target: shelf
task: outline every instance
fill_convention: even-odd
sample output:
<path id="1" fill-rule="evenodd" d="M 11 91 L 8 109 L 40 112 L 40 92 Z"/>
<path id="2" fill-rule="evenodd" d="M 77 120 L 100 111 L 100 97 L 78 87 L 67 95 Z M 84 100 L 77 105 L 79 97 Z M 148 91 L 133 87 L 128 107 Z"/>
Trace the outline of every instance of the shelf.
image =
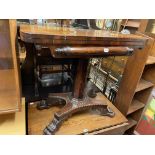
<path id="1" fill-rule="evenodd" d="M 127 126 L 126 130 L 130 129 L 131 128 L 137 124 L 137 121 L 136 121 L 131 118 L 127 118 L 128 120 L 129 125 Z"/>
<path id="2" fill-rule="evenodd" d="M 0 113 L 3 112 L 11 110 L 15 108 L 15 107 L 18 108 L 18 97 L 16 93 L 16 89 L 12 89 L 8 90 L 3 90 L 5 91 L 1 90 L 0 91 Z"/>
<path id="3" fill-rule="evenodd" d="M 136 21 L 130 21 L 128 20 L 126 24 L 124 23 L 120 24 L 123 26 L 128 27 L 138 28 L 140 26 L 140 22 Z"/>
<path id="4" fill-rule="evenodd" d="M 151 87 L 155 85 L 154 84 L 150 82 L 143 79 L 141 79 L 138 84 L 136 89 L 135 92 L 139 92 L 140 91 Z"/>
<path id="5" fill-rule="evenodd" d="M 26 133 L 26 125 L 25 110 L 25 100 L 26 99 L 22 98 L 22 105 L 21 110 L 20 112 L 12 113 L 5 115 L 0 115 L 0 123 L 1 121 L 0 130 L 0 135 L 25 135 Z"/>
<path id="6" fill-rule="evenodd" d="M 155 64 L 155 57 L 153 56 L 148 56 L 148 58 L 146 62 L 146 65 Z"/>
<path id="7" fill-rule="evenodd" d="M 128 115 L 144 107 L 145 105 L 145 104 L 135 99 L 133 99 L 133 101 L 130 106 L 127 114 Z"/>

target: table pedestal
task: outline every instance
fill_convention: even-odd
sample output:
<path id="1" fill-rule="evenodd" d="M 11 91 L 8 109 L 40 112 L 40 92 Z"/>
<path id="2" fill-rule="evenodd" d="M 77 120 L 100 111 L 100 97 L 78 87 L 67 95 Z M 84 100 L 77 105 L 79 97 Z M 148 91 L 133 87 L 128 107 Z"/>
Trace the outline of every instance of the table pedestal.
<path id="1" fill-rule="evenodd" d="M 103 116 L 107 116 L 112 117 L 115 115 L 113 111 L 108 107 L 106 103 L 104 103 L 100 100 L 94 99 L 96 98 L 91 98 L 87 96 L 81 100 L 82 99 L 71 98 L 72 94 L 70 93 L 64 93 L 62 94 L 54 94 L 50 96 L 49 100 L 51 100 L 50 105 L 50 106 L 60 104 L 64 104 L 65 102 L 65 106 L 59 111 L 54 114 L 54 118 L 44 130 L 43 133 L 46 135 L 52 135 L 56 132 L 63 122 L 69 118 L 70 117 L 77 112 L 86 110 L 93 109 L 98 110 L 99 114 Z"/>
<path id="2" fill-rule="evenodd" d="M 51 94 L 46 102 L 43 101 L 38 104 L 38 109 L 42 109 L 51 107 L 55 105 L 61 104 L 65 104 L 65 106 L 59 111 L 54 114 L 54 118 L 44 130 L 43 133 L 46 135 L 51 135 L 55 133 L 63 122 L 75 113 L 81 111 L 92 109 L 94 109 L 98 110 L 100 115 L 112 117 L 115 115 L 113 111 L 107 106 L 107 104 L 102 102 L 102 101 L 95 99 L 95 97 L 90 97 L 87 95 L 87 91 L 85 88 L 86 84 L 87 72 L 88 63 L 88 59 L 79 59 L 77 63 L 76 73 L 74 83 L 74 88 L 73 93 L 65 93 Z"/>

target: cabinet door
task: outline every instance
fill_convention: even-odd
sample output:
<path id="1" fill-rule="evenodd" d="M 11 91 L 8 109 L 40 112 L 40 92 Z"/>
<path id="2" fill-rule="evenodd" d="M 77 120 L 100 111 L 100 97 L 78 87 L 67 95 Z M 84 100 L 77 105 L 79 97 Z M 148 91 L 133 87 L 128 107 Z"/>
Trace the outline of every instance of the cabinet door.
<path id="1" fill-rule="evenodd" d="M 4 113 L 13 112 L 20 110 L 21 98 L 20 88 L 19 71 L 19 65 L 17 60 L 16 43 L 16 34 L 17 30 L 16 21 L 14 20 L 0 20 L 0 114 Z"/>

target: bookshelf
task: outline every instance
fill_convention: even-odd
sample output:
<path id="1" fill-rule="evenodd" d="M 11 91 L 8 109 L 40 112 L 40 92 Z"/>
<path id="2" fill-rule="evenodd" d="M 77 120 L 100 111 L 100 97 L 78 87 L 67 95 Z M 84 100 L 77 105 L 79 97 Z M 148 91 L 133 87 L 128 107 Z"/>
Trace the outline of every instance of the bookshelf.
<path id="1" fill-rule="evenodd" d="M 137 32 L 137 34 L 144 36 L 148 38 L 148 41 L 145 47 L 142 52 L 137 52 L 132 56 L 128 58 L 121 82 L 118 91 L 116 98 L 115 105 L 127 118 L 129 124 L 126 129 L 126 134 L 133 134 L 134 130 L 135 130 L 137 125 L 146 106 L 150 99 L 151 93 L 154 87 L 155 81 L 155 76 L 153 79 L 152 74 L 155 75 L 155 69 L 153 70 L 149 70 L 153 67 L 155 67 L 154 63 L 154 59 L 153 55 L 151 55 L 153 47 L 154 47 L 154 39 L 151 37 L 147 35 Z"/>
<path id="2" fill-rule="evenodd" d="M 147 28 L 149 20 L 147 19 L 122 19 L 122 21 L 120 27 L 120 31 L 124 30 L 122 29 L 127 29 L 132 33 L 136 33 L 136 31 L 142 32 L 146 32 L 145 31 Z"/>

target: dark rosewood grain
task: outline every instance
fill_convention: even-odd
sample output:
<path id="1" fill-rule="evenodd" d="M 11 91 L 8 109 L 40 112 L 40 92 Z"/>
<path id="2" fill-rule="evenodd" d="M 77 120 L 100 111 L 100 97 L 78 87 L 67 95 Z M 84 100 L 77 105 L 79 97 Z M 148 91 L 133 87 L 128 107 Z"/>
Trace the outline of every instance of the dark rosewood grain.
<path id="1" fill-rule="evenodd" d="M 143 48 L 147 39 L 144 37 L 132 34 L 121 34 L 117 32 L 113 32 L 100 30 L 91 30 L 71 28 L 53 27 L 47 26 L 27 25 L 21 25 L 20 28 L 20 34 L 21 40 L 25 41 L 25 42 L 42 44 L 51 45 L 79 45 L 108 46 L 122 46 L 138 48 Z"/>
<path id="2" fill-rule="evenodd" d="M 84 95 L 85 84 L 86 86 L 87 71 L 88 64 L 89 60 L 87 59 L 79 59 L 78 62 L 77 67 L 76 74 L 75 78 L 76 76 L 74 83 L 74 87 L 73 96 L 74 98 L 78 98 L 82 99 L 83 98 L 85 94 Z"/>

